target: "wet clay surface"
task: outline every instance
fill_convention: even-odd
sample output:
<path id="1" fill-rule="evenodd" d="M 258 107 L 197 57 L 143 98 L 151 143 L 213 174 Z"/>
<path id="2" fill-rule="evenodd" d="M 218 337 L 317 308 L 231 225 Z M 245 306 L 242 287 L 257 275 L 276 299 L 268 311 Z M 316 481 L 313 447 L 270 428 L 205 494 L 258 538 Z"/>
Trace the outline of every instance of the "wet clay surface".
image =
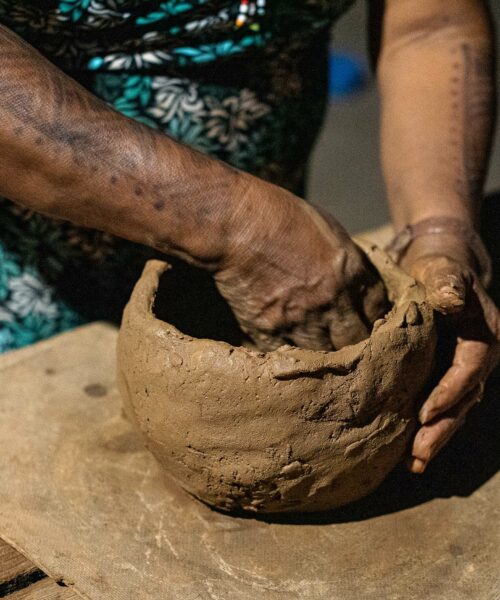
<path id="1" fill-rule="evenodd" d="M 264 354 L 238 345 L 244 341 L 235 324 L 206 286 L 197 296 L 166 263 L 150 260 L 127 306 L 118 342 L 118 379 L 128 415 L 165 471 L 190 493 L 219 509 L 261 512 L 314 511 L 329 509 L 356 500 L 376 488 L 403 456 L 414 428 L 422 389 L 431 372 L 435 346 L 433 315 L 420 286 L 398 269 L 374 246 L 365 246 L 370 259 L 383 277 L 394 307 L 389 314 L 377 322 L 369 339 L 336 352 L 319 352 L 287 347 Z M 195 321 L 186 320 L 185 308 Z"/>

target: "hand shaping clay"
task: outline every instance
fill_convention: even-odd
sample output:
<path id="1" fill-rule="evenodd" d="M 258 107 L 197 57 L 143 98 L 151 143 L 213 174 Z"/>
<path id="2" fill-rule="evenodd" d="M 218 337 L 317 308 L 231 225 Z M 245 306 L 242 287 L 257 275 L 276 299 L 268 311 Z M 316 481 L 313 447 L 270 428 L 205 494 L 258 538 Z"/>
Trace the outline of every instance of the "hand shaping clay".
<path id="1" fill-rule="evenodd" d="M 198 297 L 176 281 L 176 269 L 161 261 L 149 261 L 126 307 L 118 343 L 118 378 L 127 413 L 144 437 L 147 446 L 167 472 L 187 491 L 213 506 L 229 511 L 240 509 L 262 512 L 326 510 L 360 498 L 373 490 L 402 458 L 416 424 L 415 418 L 422 392 L 433 363 L 435 344 L 433 313 L 426 301 L 423 289 L 391 262 L 385 254 L 374 246 L 365 246 L 365 250 L 385 282 L 393 307 L 386 317 L 376 322 L 369 339 L 334 352 L 311 351 L 287 346 L 265 354 L 242 346 L 232 330 L 227 306 L 218 314 L 217 302 L 202 285 Z"/>

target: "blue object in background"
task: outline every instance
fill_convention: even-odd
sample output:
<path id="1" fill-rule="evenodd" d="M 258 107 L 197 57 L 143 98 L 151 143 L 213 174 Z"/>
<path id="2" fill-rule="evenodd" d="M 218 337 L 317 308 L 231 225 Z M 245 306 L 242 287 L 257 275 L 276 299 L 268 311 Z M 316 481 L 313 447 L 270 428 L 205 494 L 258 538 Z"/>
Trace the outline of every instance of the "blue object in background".
<path id="1" fill-rule="evenodd" d="M 335 51 L 331 51 L 329 55 L 329 95 L 331 100 L 341 99 L 361 91 L 365 86 L 367 78 L 367 69 L 360 59 L 352 55 Z"/>

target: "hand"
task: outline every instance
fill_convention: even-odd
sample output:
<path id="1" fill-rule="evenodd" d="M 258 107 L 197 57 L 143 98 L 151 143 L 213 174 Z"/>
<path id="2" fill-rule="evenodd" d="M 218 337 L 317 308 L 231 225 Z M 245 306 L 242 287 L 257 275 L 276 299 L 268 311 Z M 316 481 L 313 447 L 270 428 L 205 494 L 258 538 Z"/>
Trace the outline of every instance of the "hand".
<path id="1" fill-rule="evenodd" d="M 338 222 L 330 216 L 324 218 L 310 206 L 282 188 L 251 178 L 248 186 L 239 200 L 238 209 L 231 228 L 230 242 L 224 259 L 215 276 L 218 287 L 231 306 L 242 328 L 262 350 L 270 350 L 286 344 L 319 350 L 329 350 L 358 342 L 368 336 L 373 322 L 387 311 L 385 289 L 376 271 Z"/>
<path id="2" fill-rule="evenodd" d="M 445 328 L 454 341 L 454 352 L 452 364 L 424 403 L 419 414 L 421 425 L 414 439 L 409 467 L 413 473 L 422 473 L 429 462 L 448 441 L 463 422 L 469 409 L 481 399 L 486 380 L 500 360 L 500 313 L 492 300 L 488 295 L 474 272 L 474 260 L 459 241 L 447 235 L 430 235 L 414 240 L 407 258 L 401 264 L 409 273 L 425 285 L 428 297 L 434 308 L 445 316 Z"/>

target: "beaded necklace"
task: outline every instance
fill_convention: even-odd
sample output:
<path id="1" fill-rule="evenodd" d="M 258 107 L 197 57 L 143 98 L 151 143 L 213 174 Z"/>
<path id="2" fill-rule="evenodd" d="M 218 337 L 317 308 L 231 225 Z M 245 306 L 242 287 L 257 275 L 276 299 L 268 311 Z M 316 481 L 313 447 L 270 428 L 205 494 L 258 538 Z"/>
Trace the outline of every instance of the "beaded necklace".
<path id="1" fill-rule="evenodd" d="M 239 28 L 246 24 L 248 25 L 251 30 L 258 31 L 261 25 L 257 22 L 256 17 L 264 16 L 266 8 L 266 0 L 241 0 L 237 17 L 235 23 L 237 28 Z"/>

